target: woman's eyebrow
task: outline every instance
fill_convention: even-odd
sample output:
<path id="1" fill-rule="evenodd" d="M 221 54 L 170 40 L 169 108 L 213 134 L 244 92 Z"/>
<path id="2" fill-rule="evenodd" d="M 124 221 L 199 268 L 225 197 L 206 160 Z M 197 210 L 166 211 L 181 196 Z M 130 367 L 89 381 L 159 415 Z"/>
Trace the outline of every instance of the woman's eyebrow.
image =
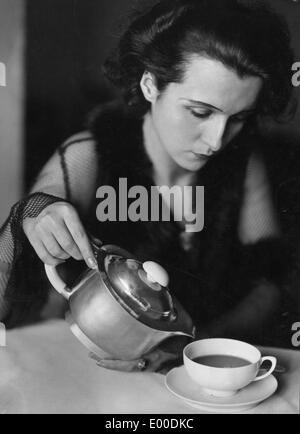
<path id="1" fill-rule="evenodd" d="M 212 105 L 201 101 L 194 100 L 182 98 L 181 99 L 185 100 L 194 105 L 197 105 L 209 108 L 222 112 L 222 110 L 221 109 L 216 107 Z"/>
<path id="2" fill-rule="evenodd" d="M 203 107 L 209 108 L 223 113 L 223 110 L 208 103 L 202 102 L 202 101 L 186 99 L 185 98 L 181 98 L 181 99 L 185 100 L 194 105 L 197 105 Z M 252 108 L 245 109 L 233 115 L 234 116 L 245 113 L 252 113 L 256 111 L 256 107 L 250 107 Z"/>

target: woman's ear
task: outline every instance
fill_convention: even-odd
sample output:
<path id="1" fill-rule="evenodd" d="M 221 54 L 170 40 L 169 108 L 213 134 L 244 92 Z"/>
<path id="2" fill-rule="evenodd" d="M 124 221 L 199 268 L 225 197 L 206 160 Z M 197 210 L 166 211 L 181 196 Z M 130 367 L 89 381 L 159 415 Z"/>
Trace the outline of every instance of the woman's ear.
<path id="1" fill-rule="evenodd" d="M 156 80 L 152 73 L 145 71 L 141 80 L 140 85 L 142 91 L 145 98 L 148 102 L 153 103 L 155 102 L 157 98 L 159 93 L 156 84 Z"/>

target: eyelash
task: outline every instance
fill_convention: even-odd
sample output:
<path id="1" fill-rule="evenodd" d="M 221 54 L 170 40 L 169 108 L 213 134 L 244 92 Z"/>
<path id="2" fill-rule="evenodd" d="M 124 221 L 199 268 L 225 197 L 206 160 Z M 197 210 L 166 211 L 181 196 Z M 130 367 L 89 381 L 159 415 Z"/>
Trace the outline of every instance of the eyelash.
<path id="1" fill-rule="evenodd" d="M 190 110 L 191 114 L 195 117 L 199 119 L 205 119 L 209 118 L 209 117 L 212 113 L 213 112 L 200 113 L 193 111 L 195 110 Z M 250 116 L 248 116 L 250 115 L 239 118 L 240 117 L 234 117 L 230 118 L 230 121 L 233 122 L 242 123 L 246 121 Z"/>
<path id="2" fill-rule="evenodd" d="M 195 110 L 190 110 L 190 111 L 193 116 L 197 118 L 204 119 L 208 118 L 212 113 L 212 112 L 199 113 L 194 111 Z"/>

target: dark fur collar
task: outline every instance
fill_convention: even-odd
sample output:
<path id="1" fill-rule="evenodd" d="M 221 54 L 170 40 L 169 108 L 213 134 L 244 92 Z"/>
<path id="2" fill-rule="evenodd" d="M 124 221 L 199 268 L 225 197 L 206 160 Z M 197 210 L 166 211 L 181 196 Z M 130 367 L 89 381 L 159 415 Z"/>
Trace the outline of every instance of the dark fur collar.
<path id="1" fill-rule="evenodd" d="M 217 288 L 224 284 L 224 279 L 234 255 L 238 251 L 237 228 L 239 213 L 243 195 L 246 165 L 252 148 L 251 141 L 246 135 L 241 135 L 222 153 L 209 162 L 198 174 L 198 185 L 205 185 L 205 229 L 194 236 L 192 248 L 189 253 L 184 252 L 179 243 L 180 230 L 175 222 L 143 223 L 98 223 L 95 218 L 90 222 L 93 233 L 105 242 L 118 244 L 132 252 L 142 260 L 156 260 L 166 267 L 173 277 L 172 282 L 174 292 L 179 296 L 183 286 L 190 289 L 191 310 L 199 308 L 199 295 L 200 287 L 211 295 L 212 299 L 208 301 L 209 297 L 205 297 L 207 305 L 205 311 L 210 316 L 217 313 L 214 299 Z M 129 186 L 142 185 L 149 187 L 153 184 L 151 173 L 152 165 L 144 150 L 142 128 L 143 119 L 137 117 L 122 107 L 112 106 L 97 113 L 91 124 L 91 130 L 98 144 L 99 163 L 100 169 L 98 185 L 110 185 L 117 186 L 120 177 L 127 177 Z M 95 216 L 96 201 L 90 215 Z M 193 276 L 189 285 L 187 276 Z"/>

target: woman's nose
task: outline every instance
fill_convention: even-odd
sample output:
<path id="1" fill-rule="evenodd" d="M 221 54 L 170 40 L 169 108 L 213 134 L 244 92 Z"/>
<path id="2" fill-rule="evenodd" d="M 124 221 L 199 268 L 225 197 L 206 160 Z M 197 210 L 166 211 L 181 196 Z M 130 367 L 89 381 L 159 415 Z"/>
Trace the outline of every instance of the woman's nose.
<path id="1" fill-rule="evenodd" d="M 213 120 L 206 125 L 205 128 L 202 133 L 202 143 L 204 143 L 211 151 L 216 152 L 220 150 L 222 148 L 223 140 L 227 123 L 227 119 L 219 118 L 221 119 L 217 119 Z"/>

